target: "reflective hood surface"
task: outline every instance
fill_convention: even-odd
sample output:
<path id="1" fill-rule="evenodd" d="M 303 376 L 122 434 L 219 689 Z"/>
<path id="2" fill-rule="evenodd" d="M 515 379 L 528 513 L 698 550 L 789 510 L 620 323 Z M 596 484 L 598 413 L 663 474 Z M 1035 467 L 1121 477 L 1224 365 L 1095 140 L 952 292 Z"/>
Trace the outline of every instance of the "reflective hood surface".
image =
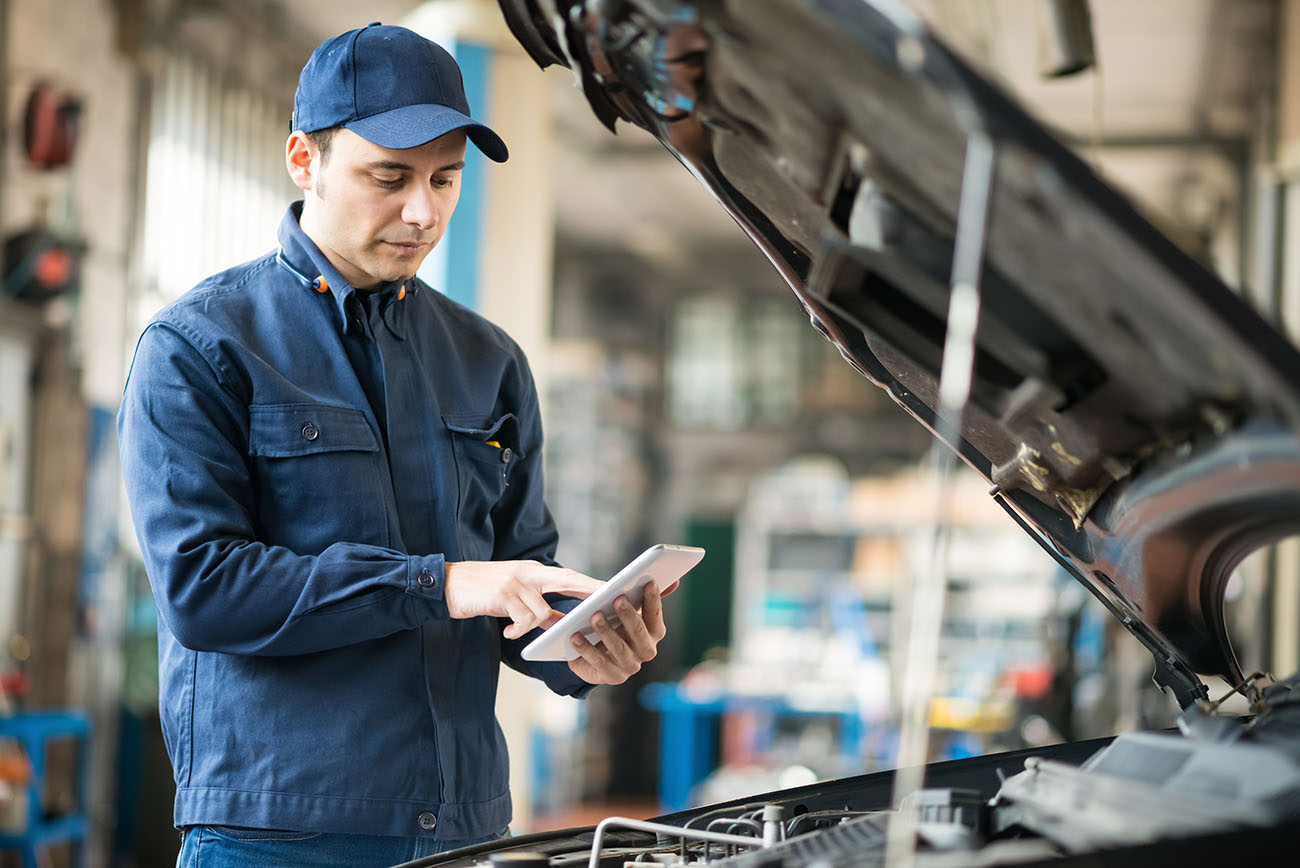
<path id="1" fill-rule="evenodd" d="M 958 441 L 949 443 L 990 485 L 1003 507 L 1102 601 L 1154 653 L 1160 682 L 1173 688 L 1182 706 L 1205 694 L 1197 673 L 1242 678 L 1223 623 L 1223 590 L 1231 570 L 1250 551 L 1300 529 L 1300 354 L 1211 272 L 1178 249 L 1078 158 L 926 31 L 903 6 L 882 0 L 714 0 L 500 0 L 510 27 L 536 61 L 573 68 L 596 116 L 611 129 L 619 119 L 649 130 L 705 186 L 771 260 L 819 330 L 837 345 L 847 360 L 932 431 L 966 145 L 972 133 L 991 139 L 995 154 L 971 392 Z"/>

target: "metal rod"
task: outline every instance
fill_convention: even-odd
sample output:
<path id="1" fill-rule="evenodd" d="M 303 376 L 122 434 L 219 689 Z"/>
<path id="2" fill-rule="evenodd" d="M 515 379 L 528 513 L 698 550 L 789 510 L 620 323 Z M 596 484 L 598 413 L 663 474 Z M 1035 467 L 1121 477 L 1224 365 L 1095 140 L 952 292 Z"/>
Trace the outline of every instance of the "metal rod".
<path id="1" fill-rule="evenodd" d="M 927 563 L 912 590 L 902 692 L 902 714 L 893 801 L 896 811 L 889 824 L 886 851 L 886 868 L 910 865 L 915 851 L 916 818 L 914 801 L 904 798 L 922 787 L 928 754 L 930 705 L 937 681 L 939 645 L 946 592 L 948 548 L 952 522 L 948 492 L 961 441 L 962 419 L 973 379 L 980 300 L 979 290 L 995 166 L 995 151 L 992 140 L 982 129 L 968 134 L 961 188 L 951 278 L 951 289 L 935 419 L 935 438 L 930 454 L 934 525 Z"/>
<path id="2" fill-rule="evenodd" d="M 755 848 L 760 847 L 762 842 L 755 838 L 693 829 L 620 817 L 608 817 L 598 824 L 595 831 L 589 863 L 589 868 L 599 868 L 604 834 L 608 828 L 615 825 L 638 831 L 651 832 L 681 839 L 684 846 L 687 839 Z"/>

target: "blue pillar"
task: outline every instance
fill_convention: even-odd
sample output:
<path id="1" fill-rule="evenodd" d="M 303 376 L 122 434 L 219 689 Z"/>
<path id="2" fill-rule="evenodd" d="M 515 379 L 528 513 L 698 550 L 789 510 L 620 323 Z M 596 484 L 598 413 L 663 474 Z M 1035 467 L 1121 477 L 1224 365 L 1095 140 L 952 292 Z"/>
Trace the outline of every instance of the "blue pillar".
<path id="1" fill-rule="evenodd" d="M 456 301 L 472 309 L 479 310 L 479 264 L 483 240 L 483 222 L 485 211 L 486 158 L 470 143 L 467 148 L 466 165 L 462 173 L 462 189 L 456 212 L 443 238 L 419 269 L 418 276 L 426 283 Z M 487 45 L 457 40 L 445 46 L 453 55 L 461 69 L 466 94 L 473 118 L 490 126 L 490 71 L 493 51 Z"/>

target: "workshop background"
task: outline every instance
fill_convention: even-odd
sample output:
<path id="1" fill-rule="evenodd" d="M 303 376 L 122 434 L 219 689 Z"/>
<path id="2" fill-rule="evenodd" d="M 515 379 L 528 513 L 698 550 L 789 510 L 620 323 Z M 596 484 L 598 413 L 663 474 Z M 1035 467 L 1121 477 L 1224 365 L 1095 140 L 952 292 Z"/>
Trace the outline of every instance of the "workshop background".
<path id="1" fill-rule="evenodd" d="M 811 327 L 768 263 L 680 165 L 638 129 L 611 136 L 592 116 L 567 70 L 540 71 L 515 43 L 489 0 L 0 0 L 0 228 L 4 235 L 0 331 L 0 733 L 37 720 L 49 738 L 0 736 L 0 836 L 42 828 L 50 865 L 170 866 L 179 842 L 170 826 L 172 782 L 158 726 L 154 607 L 122 496 L 113 423 L 133 343 L 148 315 L 208 273 L 264 252 L 293 193 L 281 160 L 297 71 L 320 39 L 372 20 L 406 24 L 454 49 L 475 106 L 512 147 L 502 167 L 471 156 L 458 216 L 421 275 L 508 329 L 530 356 L 543 396 L 549 500 L 562 534 L 561 561 L 603 579 L 653 541 L 704 545 L 709 555 L 668 602 L 669 635 L 657 660 L 629 684 L 576 703 L 520 678 L 504 679 L 499 712 L 512 749 L 517 832 L 592 822 L 610 813 L 642 815 L 891 765 L 896 717 L 893 607 L 922 564 L 933 517 L 923 493 L 928 434 L 849 367 Z M 1296 0 L 1091 0 L 1097 67 L 1070 77 L 1047 79 L 1037 0 L 930 0 L 913 3 L 961 52 L 1004 84 L 1138 202 L 1144 213 L 1294 335 L 1300 332 L 1300 2 Z M 1002 513 L 973 475 L 958 482 L 939 693 L 932 703 L 935 757 L 955 757 L 1167 723 L 1175 706 L 1150 685 L 1150 657 Z M 1300 550 L 1293 539 L 1249 559 L 1230 588 L 1243 668 L 1291 673 L 1300 661 Z"/>

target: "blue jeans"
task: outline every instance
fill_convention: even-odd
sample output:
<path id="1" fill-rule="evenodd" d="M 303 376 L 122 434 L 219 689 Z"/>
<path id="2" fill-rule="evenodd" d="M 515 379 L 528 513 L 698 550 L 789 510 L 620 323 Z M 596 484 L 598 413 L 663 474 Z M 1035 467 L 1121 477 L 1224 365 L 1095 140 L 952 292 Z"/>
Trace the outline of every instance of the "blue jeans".
<path id="1" fill-rule="evenodd" d="M 197 826 L 185 830 L 177 868 L 383 868 L 473 844 L 494 840 L 508 834 L 508 829 L 499 834 L 457 841 L 436 841 L 430 838 L 296 832 L 246 829 L 217 826 Z"/>

